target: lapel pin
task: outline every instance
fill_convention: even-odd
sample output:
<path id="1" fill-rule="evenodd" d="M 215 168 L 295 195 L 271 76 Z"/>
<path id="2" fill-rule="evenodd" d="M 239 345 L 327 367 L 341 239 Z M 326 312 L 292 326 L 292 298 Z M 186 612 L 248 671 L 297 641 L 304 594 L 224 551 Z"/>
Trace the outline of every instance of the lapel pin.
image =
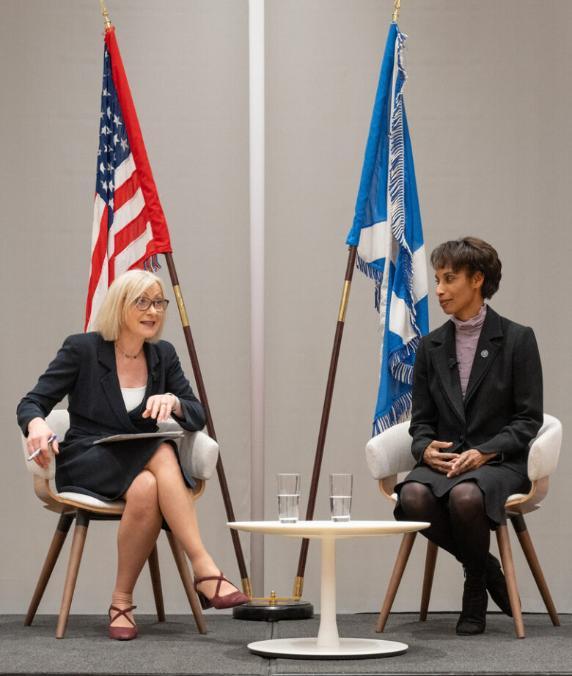
<path id="1" fill-rule="evenodd" d="M 489 353 L 488 350 L 484 349 L 480 354 L 482 355 L 480 356 L 484 358 L 488 357 Z"/>

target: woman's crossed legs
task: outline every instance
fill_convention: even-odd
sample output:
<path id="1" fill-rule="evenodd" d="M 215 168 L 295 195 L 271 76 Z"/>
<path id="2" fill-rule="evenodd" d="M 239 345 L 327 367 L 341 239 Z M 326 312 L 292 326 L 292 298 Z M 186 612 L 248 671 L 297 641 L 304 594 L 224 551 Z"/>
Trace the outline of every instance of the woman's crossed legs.
<path id="1" fill-rule="evenodd" d="M 160 445 L 144 469 L 134 480 L 124 495 L 126 503 L 118 531 L 118 567 L 116 583 L 111 603 L 121 609 L 132 605 L 132 595 L 135 584 L 160 532 L 163 518 L 167 521 L 173 534 L 179 541 L 190 559 L 195 577 L 216 576 L 221 572 L 204 547 L 200 534 L 193 497 L 185 483 L 174 450 L 170 444 L 166 443 Z M 200 584 L 201 590 L 207 597 L 214 596 L 217 582 L 213 580 Z M 222 582 L 218 594 L 222 596 L 235 592 L 237 588 L 226 582 Z M 123 616 L 118 616 L 111 626 L 131 626 Z"/>

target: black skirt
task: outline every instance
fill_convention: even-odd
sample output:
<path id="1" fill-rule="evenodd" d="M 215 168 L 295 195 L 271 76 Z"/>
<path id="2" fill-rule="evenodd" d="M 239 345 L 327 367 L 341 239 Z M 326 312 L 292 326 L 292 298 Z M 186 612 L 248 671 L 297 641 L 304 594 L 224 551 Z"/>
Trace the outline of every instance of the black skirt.
<path id="1" fill-rule="evenodd" d="M 56 472 L 55 481 L 58 492 L 71 492 L 84 494 L 105 501 L 117 501 L 124 495 L 133 481 L 143 470 L 161 444 L 166 442 L 172 444 L 181 467 L 177 446 L 172 439 L 156 437 L 100 444 L 92 443 L 102 436 L 88 439 L 84 437 L 75 443 L 63 444 L 60 448 L 60 454 L 56 456 Z M 186 484 L 190 488 L 194 487 L 195 481 L 180 468 Z"/>
<path id="2" fill-rule="evenodd" d="M 484 495 L 485 511 L 494 529 L 505 521 L 505 513 L 504 506 L 507 498 L 511 495 L 517 493 L 528 493 L 531 486 L 529 478 L 511 468 L 501 464 L 485 464 L 479 468 L 451 478 L 425 465 L 419 466 L 412 470 L 402 482 L 396 485 L 395 490 L 398 496 L 403 485 L 410 482 L 417 482 L 428 486 L 436 498 L 444 498 L 454 486 L 465 481 L 475 481 Z M 395 518 L 402 521 L 406 518 L 398 501 L 394 511 Z"/>

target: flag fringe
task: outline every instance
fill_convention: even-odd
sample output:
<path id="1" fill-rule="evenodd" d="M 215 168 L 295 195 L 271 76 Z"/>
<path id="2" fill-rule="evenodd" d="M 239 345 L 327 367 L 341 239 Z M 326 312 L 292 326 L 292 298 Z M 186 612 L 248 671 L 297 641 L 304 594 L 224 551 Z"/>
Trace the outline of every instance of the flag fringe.
<path id="1" fill-rule="evenodd" d="M 390 165 L 388 181 L 388 190 L 390 206 L 390 226 L 393 237 L 399 244 L 398 258 L 403 271 L 399 276 L 407 281 L 407 289 L 409 297 L 406 301 L 412 329 L 417 336 L 421 335 L 417 321 L 413 290 L 413 255 L 406 238 L 405 227 L 405 172 L 404 168 L 405 160 L 403 91 L 407 78 L 403 57 L 404 47 L 407 36 L 397 30 L 397 58 L 398 78 L 395 83 L 394 106 L 390 119 L 389 161 Z M 398 261 L 396 259 L 395 264 L 397 268 Z"/>
<path id="2" fill-rule="evenodd" d="M 367 262 L 357 253 L 356 262 L 356 266 L 362 273 L 375 282 L 375 287 L 374 302 L 377 312 L 380 312 L 381 288 L 384 272 L 375 267 L 370 263 Z"/>
<path id="3" fill-rule="evenodd" d="M 372 432 L 372 436 L 376 436 L 387 429 L 410 418 L 412 405 L 412 392 L 407 392 L 394 401 L 389 411 L 374 420 Z"/>
<path id="4" fill-rule="evenodd" d="M 161 264 L 160 266 L 157 255 L 153 253 L 153 255 L 146 259 L 143 264 L 143 268 L 147 271 L 154 273 L 158 272 L 161 268 Z"/>
<path id="5" fill-rule="evenodd" d="M 415 354 L 420 343 L 420 337 L 416 336 L 410 340 L 407 344 L 394 351 L 389 357 L 388 363 L 390 371 L 396 380 L 409 385 L 413 385 L 413 365 L 406 363 L 405 360 L 413 354 Z"/>

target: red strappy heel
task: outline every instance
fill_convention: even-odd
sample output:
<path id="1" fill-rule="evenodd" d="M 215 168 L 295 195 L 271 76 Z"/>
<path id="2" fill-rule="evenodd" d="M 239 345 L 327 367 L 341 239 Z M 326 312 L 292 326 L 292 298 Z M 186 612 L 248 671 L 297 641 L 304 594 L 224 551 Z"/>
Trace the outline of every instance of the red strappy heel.
<path id="1" fill-rule="evenodd" d="M 220 588 L 223 581 L 235 586 L 221 573 L 217 576 L 207 576 L 194 579 L 194 588 L 198 596 L 202 608 L 207 609 L 211 607 L 218 609 L 225 609 L 234 607 L 248 602 L 250 598 L 237 589 L 236 591 L 223 596 L 218 595 Z M 218 581 L 216 586 L 215 593 L 210 599 L 202 592 L 197 588 L 199 584 L 209 580 Z"/>
<path id="2" fill-rule="evenodd" d="M 109 638 L 117 640 L 134 640 L 138 635 L 138 630 L 136 625 L 133 621 L 127 614 L 136 608 L 137 606 L 133 605 L 124 609 L 121 609 L 111 604 L 108 611 L 110 617 L 110 626 L 108 627 Z M 113 627 L 111 625 L 119 616 L 124 616 L 132 626 L 130 627 Z M 111 618 L 111 611 L 115 611 L 115 615 Z"/>

